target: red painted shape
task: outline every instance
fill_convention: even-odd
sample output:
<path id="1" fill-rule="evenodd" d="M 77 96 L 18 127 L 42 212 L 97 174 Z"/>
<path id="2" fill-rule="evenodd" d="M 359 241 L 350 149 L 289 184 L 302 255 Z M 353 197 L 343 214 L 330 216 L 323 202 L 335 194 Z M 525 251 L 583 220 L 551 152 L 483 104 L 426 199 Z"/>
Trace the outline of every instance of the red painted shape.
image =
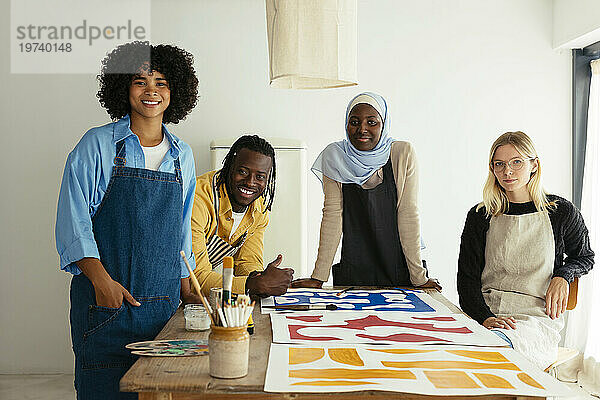
<path id="1" fill-rule="evenodd" d="M 321 341 L 325 341 L 342 340 L 341 338 L 333 337 L 306 336 L 298 332 L 299 329 L 311 327 L 304 325 L 288 325 L 289 335 L 290 333 L 290 339 L 299 339 L 306 340 Z"/>
<path id="2" fill-rule="evenodd" d="M 426 320 L 443 321 L 447 321 L 449 322 L 457 320 L 449 316 L 445 317 L 439 316 L 441 317 L 412 317 L 413 319 L 422 320 Z"/>
<path id="3" fill-rule="evenodd" d="M 299 333 L 299 329 L 312 327 L 319 328 L 340 328 L 356 330 L 364 330 L 369 327 L 380 326 L 396 326 L 425 331 L 466 334 L 472 333 L 472 331 L 466 327 L 457 327 L 453 328 L 435 327 L 433 323 L 410 323 L 385 320 L 373 315 L 362 318 L 346 320 L 344 325 L 288 325 L 291 340 L 296 339 L 320 341 L 327 341 L 342 340 L 341 338 L 335 337 L 331 337 L 307 336 Z M 436 337 L 407 333 L 401 333 L 383 337 L 370 335 L 358 334 L 355 336 L 377 340 L 385 340 L 401 342 L 416 342 L 437 341 L 450 342 Z M 297 319 L 306 322 L 321 322 L 322 315 L 308 316 L 285 317 L 289 319 Z M 452 317 L 412 317 L 426 320 L 428 319 L 436 321 L 448 321 L 448 318 L 454 321 Z"/>
<path id="4" fill-rule="evenodd" d="M 286 319 L 297 320 L 305 322 L 321 322 L 322 320 L 322 315 L 308 316 L 309 315 L 305 316 L 286 316 Z"/>
<path id="5" fill-rule="evenodd" d="M 370 339 L 377 341 L 378 340 L 383 340 L 399 342 L 420 342 L 435 341 L 448 342 L 450 341 L 439 338 L 430 336 L 420 335 L 405 333 L 396 334 L 385 336 L 378 336 L 362 334 L 355 335 L 358 337 Z"/>
<path id="6" fill-rule="evenodd" d="M 440 328 L 436 327 L 432 324 L 420 323 L 410 323 L 385 320 L 373 315 L 368 316 L 363 318 L 351 320 L 346 320 L 346 325 L 334 325 L 322 326 L 325 327 L 331 327 L 360 330 L 365 330 L 365 328 L 373 326 L 393 326 L 404 327 L 419 330 L 437 332 L 468 334 L 473 332 L 466 327 L 448 328 Z"/>

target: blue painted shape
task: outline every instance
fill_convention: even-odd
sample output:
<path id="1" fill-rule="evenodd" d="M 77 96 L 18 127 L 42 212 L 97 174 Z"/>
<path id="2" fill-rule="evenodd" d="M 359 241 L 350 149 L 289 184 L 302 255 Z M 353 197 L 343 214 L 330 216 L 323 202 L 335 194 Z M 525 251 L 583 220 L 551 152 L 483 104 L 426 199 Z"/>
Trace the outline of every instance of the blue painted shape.
<path id="1" fill-rule="evenodd" d="M 285 293 L 285 295 L 273 297 L 275 306 L 293 304 L 297 305 L 316 304 L 336 304 L 339 310 L 358 310 L 381 311 L 401 311 L 414 313 L 425 312 L 432 312 L 437 311 L 420 298 L 417 294 L 422 292 L 404 289 L 399 289 L 395 290 L 385 290 L 369 291 L 363 290 L 349 291 L 339 297 L 335 295 L 336 291 L 329 291 L 325 292 L 305 290 Z"/>

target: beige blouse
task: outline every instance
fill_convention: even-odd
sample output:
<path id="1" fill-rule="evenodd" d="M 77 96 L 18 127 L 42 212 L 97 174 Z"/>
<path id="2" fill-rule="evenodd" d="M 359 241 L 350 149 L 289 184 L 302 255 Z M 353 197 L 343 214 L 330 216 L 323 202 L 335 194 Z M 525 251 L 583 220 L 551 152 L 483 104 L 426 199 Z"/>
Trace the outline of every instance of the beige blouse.
<path id="1" fill-rule="evenodd" d="M 420 225 L 417 201 L 418 193 L 418 176 L 416 155 L 411 144 L 403 141 L 396 141 L 392 144 L 390 155 L 397 191 L 397 220 L 399 236 L 408 267 L 411 281 L 416 287 L 425 284 L 428 280 L 425 269 L 422 265 L 420 250 Z M 324 204 L 320 232 L 320 238 L 317 258 L 312 278 L 322 281 L 328 281 L 333 260 L 339 244 L 342 233 L 342 221 L 343 203 L 342 184 L 323 175 Z M 371 189 L 383 182 L 383 167 L 377 171 L 361 186 L 365 189 Z"/>

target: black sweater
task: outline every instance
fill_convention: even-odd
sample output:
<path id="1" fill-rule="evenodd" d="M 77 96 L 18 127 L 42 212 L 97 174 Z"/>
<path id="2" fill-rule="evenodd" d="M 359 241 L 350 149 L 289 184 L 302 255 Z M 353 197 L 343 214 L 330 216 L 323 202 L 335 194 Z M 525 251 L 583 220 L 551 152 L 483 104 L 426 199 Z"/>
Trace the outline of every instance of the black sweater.
<path id="1" fill-rule="evenodd" d="M 489 317 L 495 317 L 486 304 L 481 289 L 481 278 L 485 263 L 485 253 L 486 239 L 491 217 L 486 217 L 484 206 L 477 211 L 475 205 L 468 213 L 462 235 L 458 263 L 457 285 L 460 305 L 464 312 L 480 323 Z M 579 277 L 590 271 L 594 262 L 594 254 L 590 247 L 587 228 L 579 211 L 571 202 L 559 196 L 549 195 L 548 200 L 556 202 L 556 208 L 548 210 L 555 243 L 555 256 L 553 277 L 563 277 L 569 284 L 575 277 Z M 537 212 L 533 202 L 526 203 L 510 203 L 507 215 L 519 215 Z"/>

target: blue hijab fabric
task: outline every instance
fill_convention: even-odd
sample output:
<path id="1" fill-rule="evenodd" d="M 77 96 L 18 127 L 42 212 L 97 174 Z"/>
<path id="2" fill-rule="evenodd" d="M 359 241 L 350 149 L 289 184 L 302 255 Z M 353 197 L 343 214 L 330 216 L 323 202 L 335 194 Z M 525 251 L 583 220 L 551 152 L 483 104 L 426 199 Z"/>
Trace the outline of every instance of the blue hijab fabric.
<path id="1" fill-rule="evenodd" d="M 385 99 L 376 93 L 364 92 L 354 97 L 347 106 L 344 130 L 346 130 L 349 114 L 354 106 L 361 103 L 370 104 L 379 112 L 383 122 L 383 126 L 380 139 L 376 146 L 371 151 L 359 151 L 349 141 L 347 131 L 345 140 L 329 144 L 319 155 L 311 167 L 312 172 L 322 181 L 322 174 L 340 183 L 353 183 L 361 185 L 368 180 L 371 175 L 386 164 L 390 156 L 390 150 L 394 139 L 389 136 L 390 120 Z"/>

